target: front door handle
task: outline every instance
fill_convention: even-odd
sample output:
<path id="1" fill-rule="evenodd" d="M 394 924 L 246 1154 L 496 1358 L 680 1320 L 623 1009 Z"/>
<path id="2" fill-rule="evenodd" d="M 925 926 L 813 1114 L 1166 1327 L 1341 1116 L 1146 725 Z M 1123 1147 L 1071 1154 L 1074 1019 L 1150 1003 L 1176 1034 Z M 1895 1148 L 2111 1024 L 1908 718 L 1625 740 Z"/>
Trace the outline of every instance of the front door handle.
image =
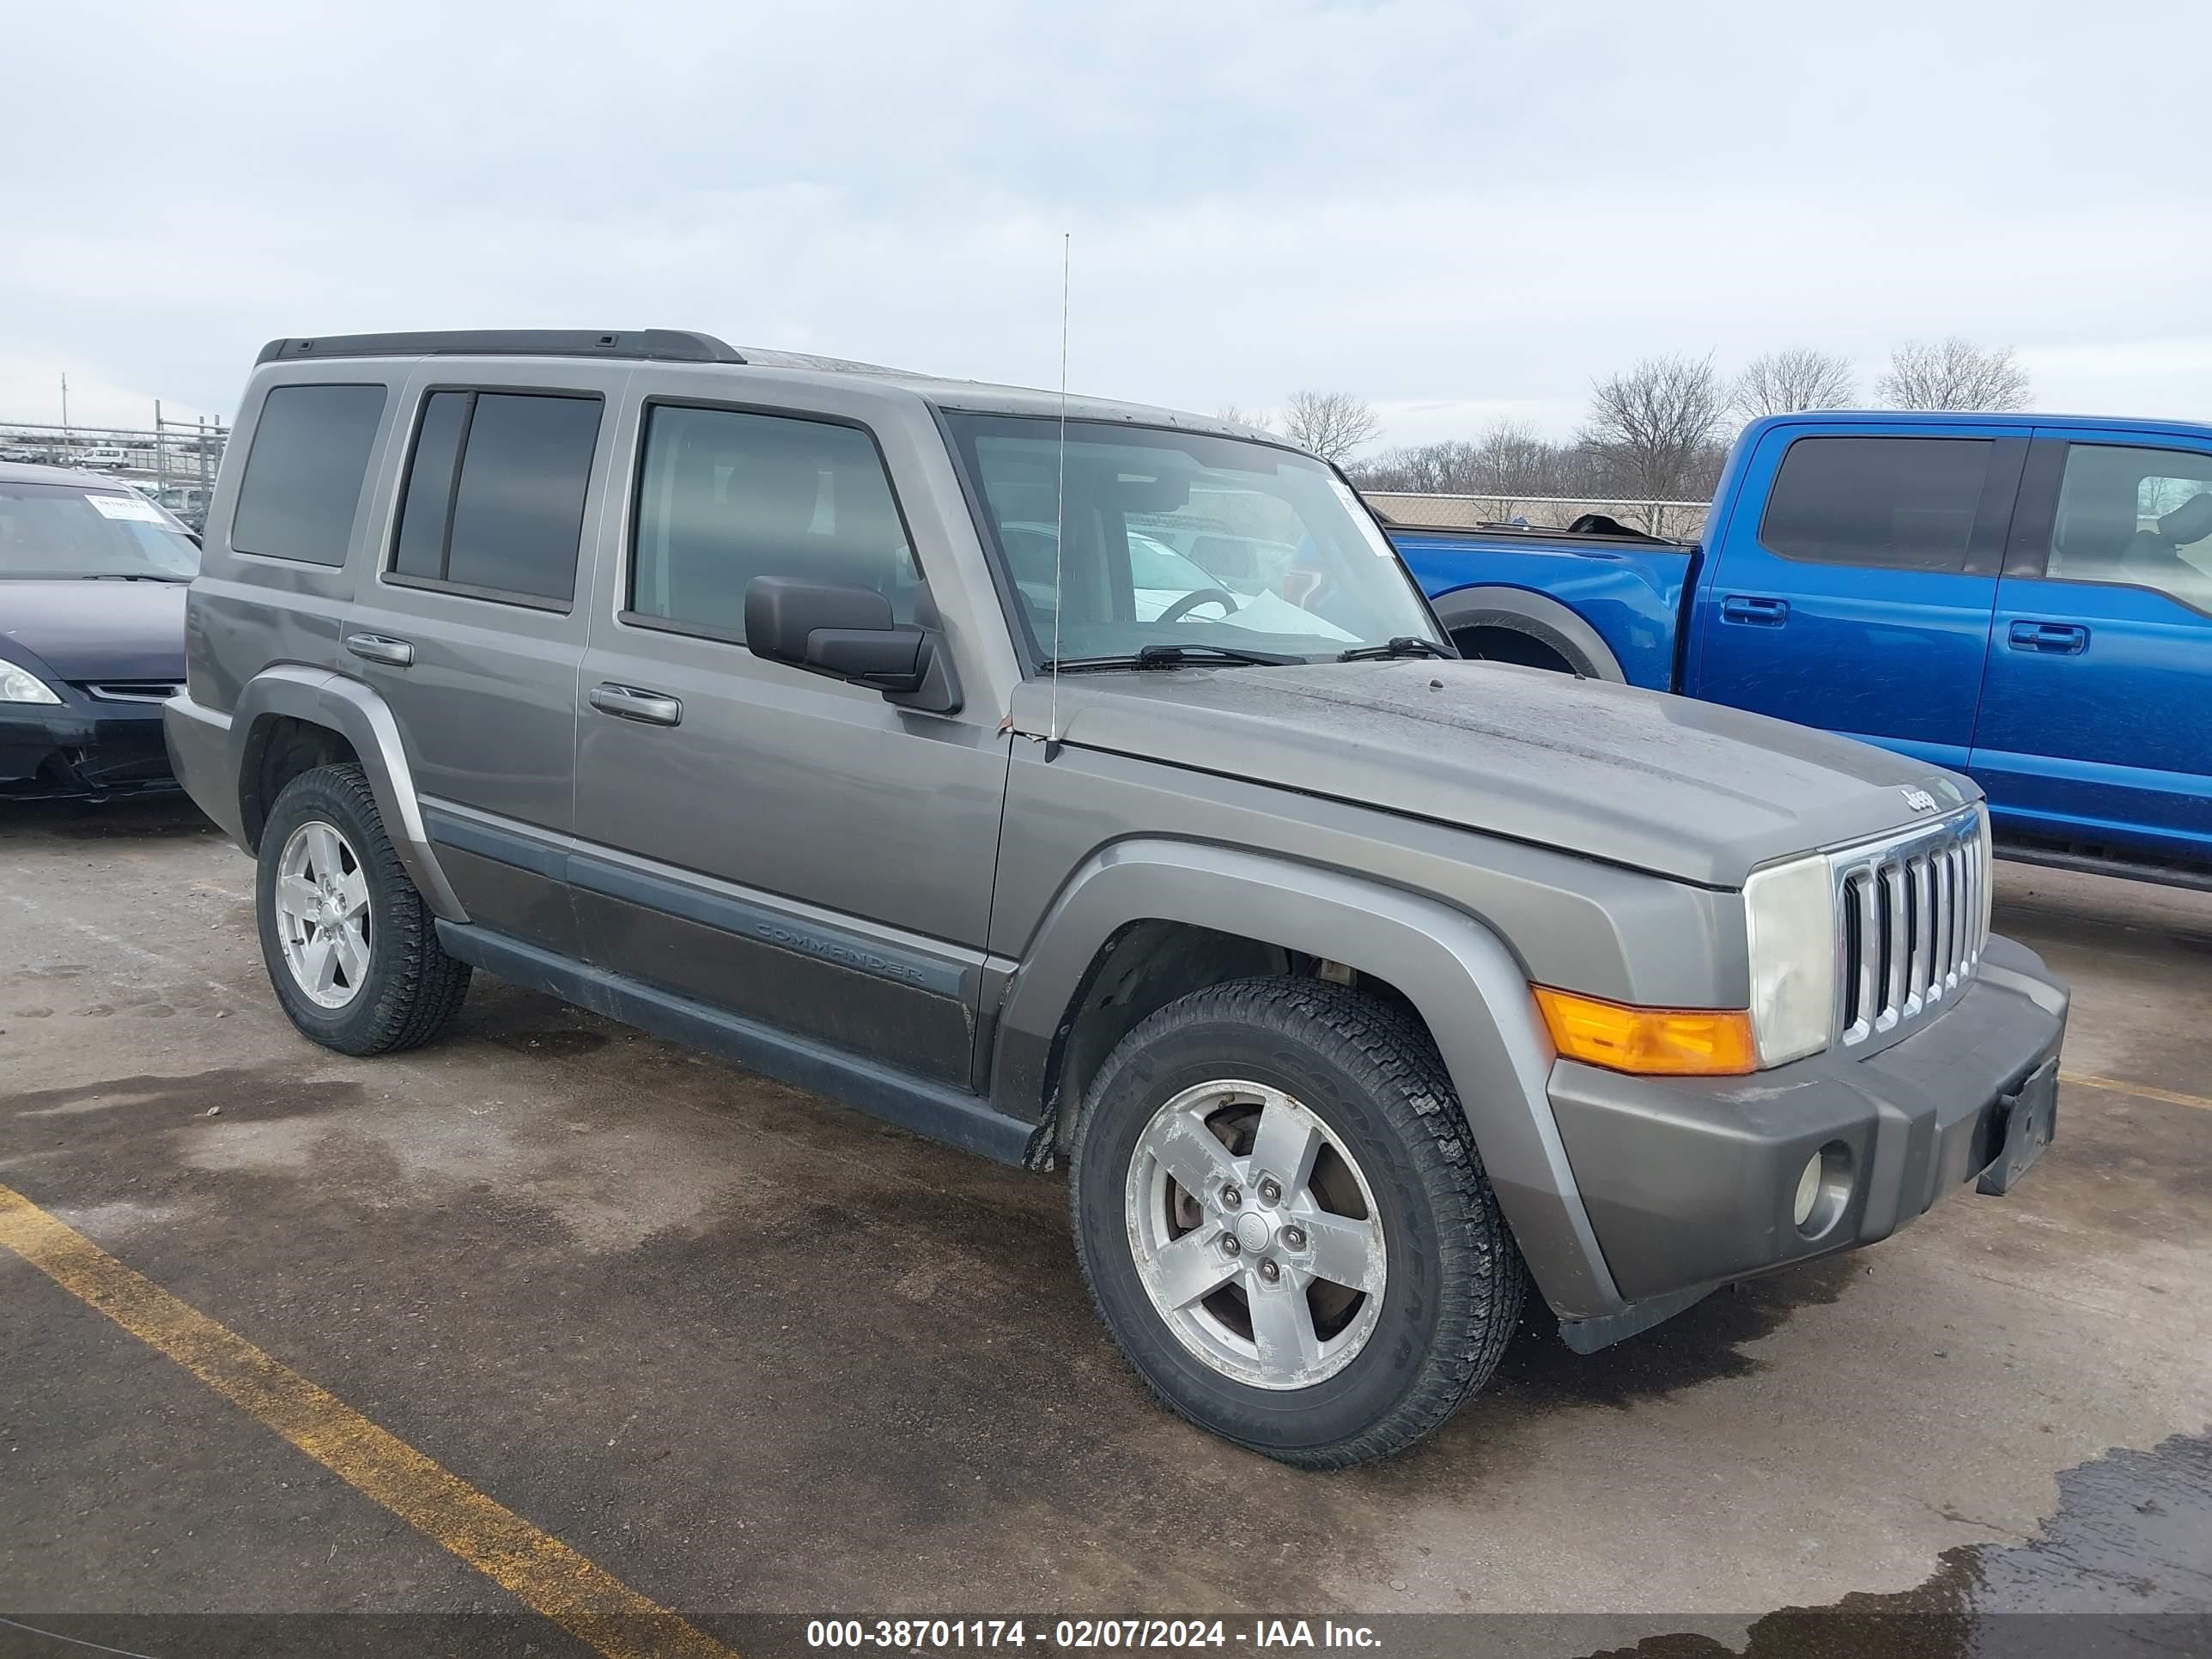
<path id="1" fill-rule="evenodd" d="M 2089 630 L 2085 625 L 2032 621 L 2014 621 L 2008 627 L 2008 644 L 2012 649 L 2052 654 L 2081 654 L 2089 641 Z"/>
<path id="2" fill-rule="evenodd" d="M 1727 595 L 1722 601 L 1722 615 L 1723 622 L 1752 625 L 1778 626 L 1785 623 L 1790 612 L 1790 605 L 1786 599 L 1765 596 Z"/>
<path id="3" fill-rule="evenodd" d="M 639 687 L 603 683 L 592 688 L 587 696 L 592 707 L 615 717 L 665 726 L 677 726 L 681 721 L 682 704 L 678 698 Z"/>
<path id="4" fill-rule="evenodd" d="M 409 666 L 414 659 L 415 648 L 410 642 L 392 637 L 371 634 L 354 634 L 344 638 L 345 647 L 352 654 L 366 660 L 398 667 Z"/>

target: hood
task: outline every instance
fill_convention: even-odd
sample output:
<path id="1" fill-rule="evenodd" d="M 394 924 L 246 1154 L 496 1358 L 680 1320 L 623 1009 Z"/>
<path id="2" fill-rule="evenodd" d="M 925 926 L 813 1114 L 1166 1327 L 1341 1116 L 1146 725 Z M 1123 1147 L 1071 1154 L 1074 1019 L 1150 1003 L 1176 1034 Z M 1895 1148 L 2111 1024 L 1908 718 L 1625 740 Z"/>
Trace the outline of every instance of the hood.
<path id="1" fill-rule="evenodd" d="M 1766 717 L 1623 685 L 1487 662 L 1404 659 L 1363 663 L 1074 674 L 1059 683 L 1065 742 L 1336 799 L 1564 850 L 1712 887 L 1735 888 L 1758 864 L 1924 822 L 1979 796 L 1972 782 L 1928 763 Z M 1021 685 L 1012 710 L 1017 730 L 1045 734 L 1049 682 L 1032 679 Z M 1934 799 L 1935 811 L 1914 809 L 1908 789 Z"/>
<path id="2" fill-rule="evenodd" d="M 185 609 L 187 583 L 126 580 L 0 579 L 0 653 L 64 680 L 185 679 Z"/>

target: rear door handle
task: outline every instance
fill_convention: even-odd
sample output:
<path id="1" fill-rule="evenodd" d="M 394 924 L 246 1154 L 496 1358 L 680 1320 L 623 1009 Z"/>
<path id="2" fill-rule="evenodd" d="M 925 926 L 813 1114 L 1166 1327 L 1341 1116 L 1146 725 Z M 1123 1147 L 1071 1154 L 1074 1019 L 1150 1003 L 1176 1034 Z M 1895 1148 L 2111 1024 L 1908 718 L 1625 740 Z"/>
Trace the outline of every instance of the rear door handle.
<path id="1" fill-rule="evenodd" d="M 2030 621 L 2014 621 L 2009 624 L 2008 642 L 2012 649 L 2053 654 L 2081 654 L 2089 641 L 2089 630 L 2085 625 Z"/>
<path id="2" fill-rule="evenodd" d="M 587 698 L 593 708 L 615 717 L 665 726 L 678 726 L 682 714 L 682 702 L 675 697 L 639 687 L 603 683 L 591 689 Z"/>
<path id="3" fill-rule="evenodd" d="M 392 666 L 406 667 L 414 660 L 415 648 L 410 642 L 392 637 L 371 634 L 354 634 L 347 636 L 344 641 L 346 650 L 358 658 Z"/>
<path id="4" fill-rule="evenodd" d="M 1723 622 L 1755 625 L 1778 626 L 1785 623 L 1790 612 L 1790 605 L 1786 599 L 1764 596 L 1728 595 L 1723 599 L 1722 613 Z"/>

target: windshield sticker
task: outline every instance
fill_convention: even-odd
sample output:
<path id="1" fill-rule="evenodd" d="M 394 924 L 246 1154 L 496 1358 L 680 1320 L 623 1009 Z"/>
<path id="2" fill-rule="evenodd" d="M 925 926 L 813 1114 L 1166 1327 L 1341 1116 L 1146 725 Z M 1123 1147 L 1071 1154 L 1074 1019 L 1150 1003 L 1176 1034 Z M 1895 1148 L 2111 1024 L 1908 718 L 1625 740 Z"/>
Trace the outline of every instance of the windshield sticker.
<path id="1" fill-rule="evenodd" d="M 167 521 L 155 505 L 136 495 L 88 494 L 85 497 L 95 509 L 108 520 L 148 523 L 166 527 Z"/>
<path id="2" fill-rule="evenodd" d="M 1340 479 L 1330 478 L 1330 487 L 1348 512 L 1371 552 L 1382 558 L 1393 558 L 1395 555 L 1392 545 L 1378 528 L 1371 514 L 1354 491 Z"/>

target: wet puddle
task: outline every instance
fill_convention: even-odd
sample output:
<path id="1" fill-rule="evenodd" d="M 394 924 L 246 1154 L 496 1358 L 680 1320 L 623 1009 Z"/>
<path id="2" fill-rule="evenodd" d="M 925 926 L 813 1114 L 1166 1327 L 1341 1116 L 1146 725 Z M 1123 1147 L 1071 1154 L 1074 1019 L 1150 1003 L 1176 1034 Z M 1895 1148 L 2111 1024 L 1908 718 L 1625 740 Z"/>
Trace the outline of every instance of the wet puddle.
<path id="1" fill-rule="evenodd" d="M 1826 1607 L 1783 1608 L 1756 1620 L 1741 1649 L 1689 1632 L 1649 1637 L 1633 1646 L 1601 1650 L 1590 1659 L 2076 1659 L 2079 1655 L 2201 1656 L 2212 1652 L 2212 1435 L 2172 1437 L 2148 1451 L 2117 1449 L 2058 1474 L 2059 1508 L 2026 1545 L 1973 1544 L 1946 1551 L 1936 1572 L 1920 1586 L 1893 1595 L 1850 1595 Z"/>

